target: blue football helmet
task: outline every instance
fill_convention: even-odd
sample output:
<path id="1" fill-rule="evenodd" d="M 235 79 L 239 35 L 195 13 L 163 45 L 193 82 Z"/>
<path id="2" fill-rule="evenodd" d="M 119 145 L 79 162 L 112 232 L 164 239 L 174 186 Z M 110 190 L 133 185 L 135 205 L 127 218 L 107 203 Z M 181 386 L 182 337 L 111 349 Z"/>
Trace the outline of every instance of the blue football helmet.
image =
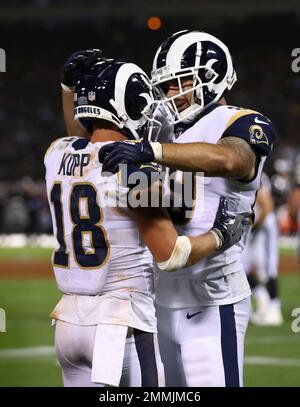
<path id="1" fill-rule="evenodd" d="M 193 121 L 198 114 L 205 108 L 212 103 L 218 101 L 223 95 L 225 91 L 231 89 L 237 79 L 236 73 L 233 67 L 232 58 L 226 45 L 215 37 L 205 32 L 184 30 L 176 33 L 169 37 L 158 49 L 153 62 L 152 81 L 153 86 L 159 88 L 162 94 L 164 101 L 168 106 L 173 114 L 173 123 Z M 191 105 L 183 111 L 179 112 L 174 101 L 178 95 L 168 98 L 166 94 L 168 89 L 167 82 L 173 80 L 178 80 L 179 96 L 192 91 L 193 95 Z M 193 80 L 193 87 L 185 92 L 182 88 L 182 79 L 188 78 Z"/>
<path id="2" fill-rule="evenodd" d="M 75 119 L 80 120 L 85 127 L 92 132 L 91 119 L 103 119 L 115 124 L 120 129 L 131 139 L 137 139 L 141 138 L 145 135 L 145 131 L 149 132 L 150 122 L 153 126 L 161 126 L 152 118 L 154 109 L 160 104 L 155 101 L 151 82 L 144 71 L 136 65 L 132 63 L 128 63 L 111 60 L 105 60 L 93 66 L 89 73 L 83 76 L 76 86 L 74 94 L 75 110 Z"/>

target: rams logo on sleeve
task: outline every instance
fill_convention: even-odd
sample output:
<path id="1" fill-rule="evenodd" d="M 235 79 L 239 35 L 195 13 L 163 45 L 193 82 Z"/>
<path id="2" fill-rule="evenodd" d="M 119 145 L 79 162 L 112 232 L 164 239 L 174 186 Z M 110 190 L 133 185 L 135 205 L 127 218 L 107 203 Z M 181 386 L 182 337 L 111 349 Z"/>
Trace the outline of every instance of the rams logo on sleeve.
<path id="1" fill-rule="evenodd" d="M 250 143 L 253 144 L 257 144 L 264 143 L 268 145 L 269 145 L 269 141 L 261 126 L 257 125 L 253 125 L 249 127 L 250 139 Z"/>
<path id="2" fill-rule="evenodd" d="M 276 137 L 276 132 L 271 122 L 268 118 L 257 112 L 250 110 L 243 109 L 236 112 L 230 119 L 223 133 L 222 137 L 236 137 L 241 138 L 248 142 L 260 156 L 268 156 L 272 150 Z"/>

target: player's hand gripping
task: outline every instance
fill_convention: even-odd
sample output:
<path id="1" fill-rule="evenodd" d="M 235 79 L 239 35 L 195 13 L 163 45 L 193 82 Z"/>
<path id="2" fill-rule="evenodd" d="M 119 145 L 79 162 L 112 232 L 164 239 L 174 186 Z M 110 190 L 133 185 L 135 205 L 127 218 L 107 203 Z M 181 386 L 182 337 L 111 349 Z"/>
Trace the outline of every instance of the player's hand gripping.
<path id="1" fill-rule="evenodd" d="M 241 238 L 243 231 L 243 224 L 247 223 L 246 217 L 242 215 L 232 216 L 228 215 L 228 201 L 223 197 L 221 197 L 213 226 L 211 231 L 217 233 L 220 243 L 218 249 L 222 251 L 226 250 L 237 243 L 238 243 Z"/>
<path id="2" fill-rule="evenodd" d="M 102 51 L 99 49 L 87 49 L 73 53 L 67 60 L 63 67 L 61 74 L 61 83 L 64 90 L 73 91 L 76 84 L 82 75 L 88 71 L 92 65 L 99 61 L 103 61 Z"/>
<path id="3" fill-rule="evenodd" d="M 99 160 L 103 165 L 102 172 L 106 172 L 115 173 L 119 171 L 119 164 L 142 164 L 152 162 L 154 159 L 154 153 L 150 143 L 147 139 L 136 141 L 130 141 L 118 142 L 107 144 L 102 147 L 99 152 Z"/>

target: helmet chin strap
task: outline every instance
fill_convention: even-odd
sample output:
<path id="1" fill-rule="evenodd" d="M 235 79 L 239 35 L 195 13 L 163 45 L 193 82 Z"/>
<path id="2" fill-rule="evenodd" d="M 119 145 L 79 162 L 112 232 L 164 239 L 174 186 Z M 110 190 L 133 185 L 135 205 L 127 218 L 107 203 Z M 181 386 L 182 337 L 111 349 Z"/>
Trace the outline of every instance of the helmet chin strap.
<path id="1" fill-rule="evenodd" d="M 113 108 L 114 108 L 117 113 L 118 117 L 122 122 L 126 122 L 128 119 L 127 115 L 122 111 L 120 109 L 116 102 L 112 99 L 110 99 L 109 102 Z"/>
<path id="2" fill-rule="evenodd" d="M 115 110 L 117 113 L 118 117 L 121 122 L 123 126 L 121 128 L 125 127 L 126 128 L 127 128 L 130 133 L 133 137 L 134 139 L 138 139 L 140 138 L 136 130 L 137 129 L 132 128 L 130 121 L 126 113 L 120 109 L 115 100 L 111 99 L 110 98 L 109 102 Z"/>

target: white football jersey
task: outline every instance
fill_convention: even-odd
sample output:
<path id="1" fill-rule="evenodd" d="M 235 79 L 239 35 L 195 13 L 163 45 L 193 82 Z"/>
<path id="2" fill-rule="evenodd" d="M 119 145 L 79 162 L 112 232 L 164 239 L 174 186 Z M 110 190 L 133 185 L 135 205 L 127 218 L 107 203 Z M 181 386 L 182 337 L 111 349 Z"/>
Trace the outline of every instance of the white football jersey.
<path id="1" fill-rule="evenodd" d="M 200 174 L 194 176 L 194 200 L 190 218 L 185 219 L 185 223 L 176 227 L 179 235 L 186 235 L 195 236 L 206 232 L 212 228 L 218 207 L 220 198 L 224 196 L 228 201 L 229 215 L 245 214 L 251 220 L 256 196 L 256 192 L 260 185 L 261 174 L 266 157 L 271 150 L 275 135 L 271 122 L 267 118 L 256 112 L 229 106 L 214 104 L 205 110 L 197 121 L 189 125 L 182 125 L 175 128 L 175 143 L 207 142 L 215 144 L 223 137 L 230 136 L 243 138 L 251 144 L 257 152 L 258 160 L 257 170 L 254 179 L 248 182 L 216 177 L 205 177 Z M 199 305 L 217 305 L 232 303 L 239 301 L 250 295 L 250 289 L 242 266 L 241 257 L 250 227 L 250 223 L 244 226 L 244 232 L 239 243 L 224 252 L 214 254 L 199 262 L 191 267 L 182 269 L 176 272 L 168 273 L 157 270 L 156 300 L 159 305 L 174 308 Z M 182 223 L 184 217 L 177 216 Z M 183 206 L 182 210 L 186 210 Z"/>
<path id="2" fill-rule="evenodd" d="M 45 156 L 47 193 L 52 216 L 53 230 L 57 240 L 57 246 L 52 258 L 54 272 L 59 290 L 65 294 L 53 313 L 53 318 L 66 320 L 73 323 L 85 324 L 104 323 L 119 323 L 147 330 L 153 330 L 156 324 L 153 302 L 153 275 L 152 256 L 140 236 L 126 200 L 122 204 L 121 200 L 127 196 L 127 188 L 123 188 L 124 195 L 119 195 L 120 187 L 117 175 L 106 177 L 101 176 L 102 165 L 98 160 L 98 151 L 104 143 L 92 143 L 85 139 L 77 137 L 69 137 L 52 142 Z M 142 324 L 134 324 L 134 319 L 139 320 Z"/>

